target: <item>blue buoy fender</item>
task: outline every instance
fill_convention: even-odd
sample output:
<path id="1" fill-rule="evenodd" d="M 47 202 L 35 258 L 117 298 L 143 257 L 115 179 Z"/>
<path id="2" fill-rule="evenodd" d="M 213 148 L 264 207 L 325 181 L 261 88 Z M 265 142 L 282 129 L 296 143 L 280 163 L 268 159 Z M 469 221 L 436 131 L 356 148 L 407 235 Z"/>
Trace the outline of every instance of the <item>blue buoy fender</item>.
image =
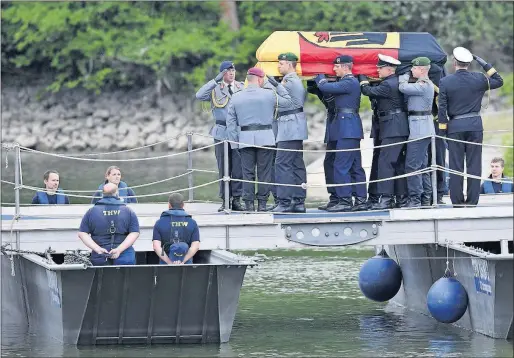
<path id="1" fill-rule="evenodd" d="M 452 323 L 458 321 L 463 316 L 467 309 L 468 303 L 468 296 L 466 290 L 458 280 L 453 277 L 445 275 L 433 284 L 427 294 L 427 303 L 428 309 L 433 317 L 438 321 L 444 323 Z"/>
<path id="2" fill-rule="evenodd" d="M 400 289 L 402 280 L 402 274 L 400 266 L 392 259 L 387 254 L 385 250 L 382 250 L 378 255 L 371 258 L 364 263 L 359 273 L 359 287 L 366 298 L 380 302 L 387 301 L 394 297 Z"/>

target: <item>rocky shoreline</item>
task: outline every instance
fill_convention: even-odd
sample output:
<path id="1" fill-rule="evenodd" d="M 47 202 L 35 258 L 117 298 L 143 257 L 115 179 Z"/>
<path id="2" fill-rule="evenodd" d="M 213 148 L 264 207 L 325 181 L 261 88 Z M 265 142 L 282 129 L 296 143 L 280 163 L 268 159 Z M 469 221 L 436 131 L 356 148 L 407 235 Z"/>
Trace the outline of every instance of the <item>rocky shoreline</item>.
<path id="1" fill-rule="evenodd" d="M 190 132 L 202 134 L 204 136 L 194 136 L 193 143 L 195 149 L 212 143 L 212 139 L 207 136 L 213 122 L 207 102 L 203 105 L 194 99 L 194 95 L 168 94 L 158 96 L 154 88 L 128 91 L 114 91 L 95 95 L 81 89 L 65 90 L 57 94 L 47 94 L 38 99 L 38 94 L 44 89 L 44 84 L 25 86 L 3 82 L 1 107 L 2 115 L 2 143 L 16 142 L 25 147 L 44 151 L 59 152 L 71 151 L 76 152 L 114 151 L 134 148 L 161 142 L 165 142 L 152 147 L 155 151 L 182 150 L 187 149 L 187 137 L 179 135 Z M 322 141 L 324 136 L 325 112 L 322 107 L 308 104 L 305 108 L 308 117 L 309 129 L 309 141 Z M 305 147 L 314 149 L 322 147 L 322 143 L 307 142 Z M 363 119 L 370 119 L 370 115 L 363 113 Z"/>
<path id="2" fill-rule="evenodd" d="M 193 137 L 193 148 L 203 147 L 212 143 L 212 139 L 208 135 L 213 122 L 208 104 L 196 101 L 194 94 L 186 95 L 179 93 L 157 94 L 155 88 L 125 91 L 111 91 L 96 95 L 82 89 L 67 89 L 55 94 L 45 94 L 37 98 L 49 82 L 29 83 L 19 76 L 7 77 L 4 74 L 1 93 L 2 143 L 16 142 L 25 147 L 50 152 L 104 152 L 130 149 L 162 142 L 161 144 L 150 147 L 155 151 L 182 151 L 187 149 L 187 136 L 181 135 L 191 132 L 200 134 Z M 325 109 L 320 105 L 306 105 L 305 110 L 307 115 L 309 128 L 309 140 L 304 144 L 307 149 L 322 149 L 325 126 Z M 360 114 L 363 120 L 365 133 L 370 131 L 371 112 L 365 112 Z M 502 101 L 492 96 L 490 110 L 500 106 Z"/>

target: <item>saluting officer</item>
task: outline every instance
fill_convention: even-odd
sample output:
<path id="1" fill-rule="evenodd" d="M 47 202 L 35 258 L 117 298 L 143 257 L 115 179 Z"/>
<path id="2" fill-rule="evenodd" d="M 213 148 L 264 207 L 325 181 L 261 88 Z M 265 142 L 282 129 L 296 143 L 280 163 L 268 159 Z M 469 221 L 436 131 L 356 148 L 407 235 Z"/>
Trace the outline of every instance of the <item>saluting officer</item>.
<path id="1" fill-rule="evenodd" d="M 493 66 L 463 47 L 457 47 L 453 51 L 455 73 L 441 79 L 439 91 L 439 127 L 443 133 L 447 131 L 450 169 L 464 173 L 464 157 L 466 161 L 467 173 L 476 176 L 481 177 L 483 130 L 482 120 L 480 113 L 482 99 L 487 89 L 495 89 L 503 86 L 503 79 L 496 71 Z M 467 197 L 465 201 L 463 191 L 463 176 L 450 174 L 450 198 L 454 206 L 476 206 L 479 200 L 480 186 L 480 179 L 467 178 Z M 477 72 L 469 72 L 468 67 L 474 58 L 483 68 L 486 74 Z M 454 141 L 451 139 L 475 143 L 479 144 L 471 144 Z"/>
<path id="2" fill-rule="evenodd" d="M 227 136 L 230 141 L 239 142 L 243 175 L 243 179 L 249 181 L 255 181 L 256 177 L 255 172 L 257 166 L 258 182 L 271 182 L 272 153 L 272 149 L 253 147 L 253 145 L 261 147 L 273 147 L 276 143 L 272 127 L 276 106 L 283 107 L 291 105 L 292 101 L 286 89 L 273 78 L 268 76 L 269 83 L 276 87 L 276 91 L 263 88 L 265 76 L 264 71 L 258 68 L 250 68 L 247 73 L 247 88 L 234 95 L 228 109 L 227 122 Z M 246 211 L 254 211 L 255 187 L 254 183 L 244 183 L 243 184 L 243 197 Z M 266 204 L 270 190 L 270 184 L 258 184 L 257 198 L 258 202 L 258 211 L 266 211 Z M 231 143 L 234 149 L 238 144 Z"/>
<path id="3" fill-rule="evenodd" d="M 435 135 L 435 131 L 433 123 L 432 108 L 434 96 L 434 85 L 427 76 L 430 68 L 430 59 L 426 57 L 419 57 L 412 60 L 412 67 L 411 72 L 416 81 L 415 83 L 409 83 L 410 76 L 409 72 L 399 76 L 399 89 L 408 99 L 409 140 Z M 431 188 L 429 173 L 408 176 L 407 181 L 409 196 L 409 202 L 408 207 L 413 207 L 430 206 Z M 405 169 L 406 173 L 411 173 L 426 168 L 428 161 L 428 149 L 432 138 L 424 138 L 411 142 L 407 143 Z"/>
<path id="4" fill-rule="evenodd" d="M 117 265 L 136 265 L 135 252 L 132 246 L 135 241 L 139 236 L 139 223 L 136 214 L 122 201 L 116 196 L 118 188 L 116 184 L 108 183 L 103 186 L 103 197 L 91 208 L 85 214 L 81 222 L 78 235 L 82 242 L 92 250 L 91 256 L 90 260 L 94 266 Z"/>
<path id="5" fill-rule="evenodd" d="M 371 87 L 365 75 L 359 75 L 362 93 L 377 101 L 377 107 L 381 145 L 393 144 L 406 141 L 409 135 L 409 126 L 404 96 L 399 90 L 398 76 L 395 75 L 396 68 L 401 62 L 389 56 L 378 54 L 379 60 L 377 64 L 379 78 L 383 79 L 379 85 Z M 378 167 L 378 179 L 384 179 L 404 174 L 405 156 L 405 143 L 386 147 L 380 148 Z M 371 208 L 381 210 L 395 207 L 393 198 L 396 194 L 397 206 L 404 207 L 408 204 L 407 187 L 405 178 L 382 181 L 377 183 L 377 190 L 381 197 L 379 202 L 372 205 Z"/>
<path id="6" fill-rule="evenodd" d="M 278 150 L 276 154 L 275 165 L 275 179 L 277 183 L 284 184 L 293 184 L 300 185 L 307 182 L 306 170 L 302 151 L 282 151 L 279 149 L 303 150 L 303 140 L 308 139 L 308 133 L 306 117 L 303 108 L 307 93 L 301 80 L 296 73 L 296 64 L 299 58 L 294 54 L 290 52 L 278 55 L 278 70 L 283 75 L 282 84 L 289 94 L 292 101 L 286 106 L 278 106 L 277 120 L 278 128 L 276 138 Z M 305 206 L 306 190 L 299 187 L 277 186 L 278 206 L 271 211 L 276 212 L 306 212 Z"/>
<path id="7" fill-rule="evenodd" d="M 208 82 L 200 88 L 196 94 L 198 100 L 210 102 L 212 114 L 215 122 L 210 132 L 216 144 L 227 139 L 226 130 L 226 119 L 228 108 L 232 95 L 240 91 L 244 88 L 244 84 L 235 80 L 236 69 L 232 61 L 223 61 L 219 68 L 219 74 L 212 80 Z M 242 179 L 241 158 L 238 148 L 232 148 L 228 156 L 229 160 L 229 173 L 231 178 L 238 179 Z M 231 201 L 231 209 L 235 211 L 244 211 L 240 199 L 242 192 L 242 182 L 230 181 L 229 186 Z M 222 143 L 215 146 L 215 153 L 220 180 L 224 175 L 224 147 Z M 223 181 L 219 182 L 219 197 L 225 200 L 224 190 L 225 186 Z M 224 201 L 218 210 L 222 212 L 225 208 Z"/>
<path id="8" fill-rule="evenodd" d="M 328 135 L 330 126 L 335 117 L 335 106 L 334 95 L 327 93 L 322 93 L 317 86 L 316 82 L 313 80 L 307 80 L 307 92 L 316 95 L 326 108 L 327 115 L 326 120 L 324 142 L 326 145 L 326 149 L 328 149 Z M 326 152 L 323 165 L 324 167 L 324 171 L 325 181 L 327 185 L 334 184 L 334 166 L 335 152 Z M 337 205 L 340 202 L 337 196 L 335 187 L 327 187 L 327 191 L 329 194 L 329 202 L 318 207 L 319 210 L 327 210 L 327 208 Z"/>
<path id="9" fill-rule="evenodd" d="M 335 107 L 335 117 L 329 128 L 327 150 L 353 149 L 357 150 L 336 152 L 333 164 L 334 170 L 334 183 L 339 184 L 348 184 L 361 182 L 362 184 L 340 186 L 335 188 L 338 204 L 326 208 L 327 211 L 332 212 L 366 210 L 366 177 L 362 165 L 360 146 L 360 142 L 363 137 L 363 128 L 359 113 L 361 93 L 358 80 L 352 75 L 353 60 L 352 56 L 342 55 L 334 59 L 334 71 L 339 80 L 331 83 L 321 74 L 314 78 L 320 92 L 334 95 Z M 352 200 L 352 193 L 355 193 L 355 206 Z"/>

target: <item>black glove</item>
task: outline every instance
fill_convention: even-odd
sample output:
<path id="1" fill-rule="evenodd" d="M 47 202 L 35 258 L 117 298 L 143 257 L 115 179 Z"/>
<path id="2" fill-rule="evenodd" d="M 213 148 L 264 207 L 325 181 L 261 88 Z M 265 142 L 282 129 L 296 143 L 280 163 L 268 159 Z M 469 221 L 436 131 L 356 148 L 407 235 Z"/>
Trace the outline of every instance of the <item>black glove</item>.
<path id="1" fill-rule="evenodd" d="M 267 78 L 269 83 L 275 87 L 277 87 L 279 83 L 275 80 L 276 79 L 270 76 L 266 75 Z"/>
<path id="2" fill-rule="evenodd" d="M 473 55 L 474 60 L 483 67 L 487 64 L 487 62 L 481 58 L 475 55 Z"/>
<path id="3" fill-rule="evenodd" d="M 359 82 L 360 83 L 364 81 L 368 81 L 368 77 L 364 75 L 360 74 L 359 75 L 358 73 L 357 78 Z"/>
<path id="4" fill-rule="evenodd" d="M 222 71 L 214 78 L 214 80 L 217 84 L 218 83 L 222 81 L 225 74 L 228 70 L 229 69 L 226 69 Z"/>

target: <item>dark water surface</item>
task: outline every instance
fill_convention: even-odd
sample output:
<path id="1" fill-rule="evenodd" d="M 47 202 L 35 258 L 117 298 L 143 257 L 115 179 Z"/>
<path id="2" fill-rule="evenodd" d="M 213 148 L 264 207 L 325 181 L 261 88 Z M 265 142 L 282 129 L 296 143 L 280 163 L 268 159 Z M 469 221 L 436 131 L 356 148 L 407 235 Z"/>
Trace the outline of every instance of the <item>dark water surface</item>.
<path id="1" fill-rule="evenodd" d="M 310 250 L 266 252 L 267 259 L 254 268 L 247 271 L 230 342 L 225 344 L 167 346 L 108 346 L 84 347 L 64 346 L 54 341 L 40 338 L 33 334 L 25 332 L 25 328 L 12 326 L 2 328 L 2 356 L 11 357 L 181 357 L 302 357 L 306 356 L 327 357 L 513 357 L 512 342 L 497 340 L 467 331 L 454 326 L 438 323 L 432 318 L 394 306 L 372 302 L 363 297 L 359 290 L 357 279 L 360 266 L 374 252 L 352 249 L 334 251 L 314 251 Z"/>

